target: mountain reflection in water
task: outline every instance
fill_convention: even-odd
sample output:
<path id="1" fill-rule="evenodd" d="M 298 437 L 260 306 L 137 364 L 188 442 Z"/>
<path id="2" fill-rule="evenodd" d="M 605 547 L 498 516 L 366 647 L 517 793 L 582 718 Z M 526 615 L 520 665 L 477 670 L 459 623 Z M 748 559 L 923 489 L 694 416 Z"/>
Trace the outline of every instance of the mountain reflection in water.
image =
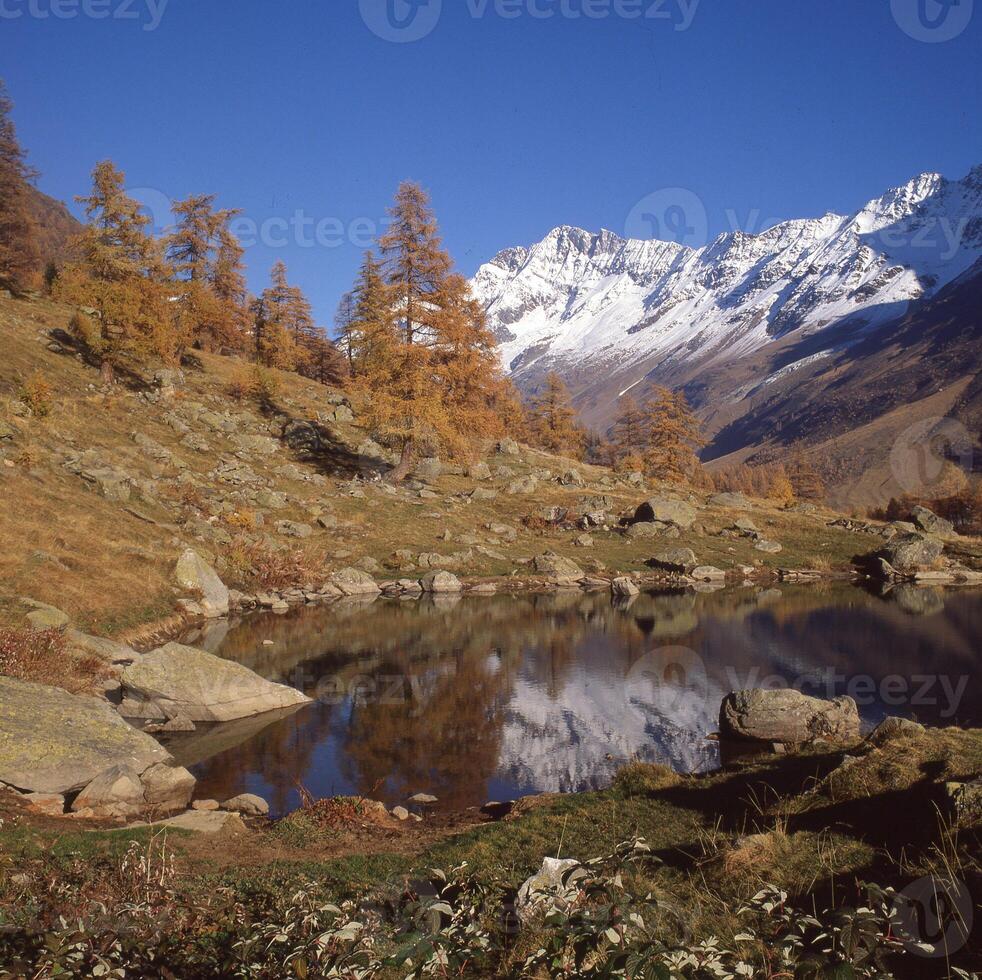
<path id="1" fill-rule="evenodd" d="M 433 794 L 444 808 L 460 808 L 542 791 L 573 791 L 604 787 L 623 763 L 635 759 L 668 764 L 681 771 L 700 771 L 718 765 L 718 748 L 705 737 L 715 730 L 720 700 L 737 688 L 794 683 L 813 696 L 855 695 L 867 726 L 895 713 L 936 724 L 979 723 L 982 715 L 975 665 L 982 629 L 982 593 L 898 590 L 879 598 L 857 587 L 840 585 L 645 594 L 628 602 L 580 592 L 440 600 L 351 602 L 297 609 L 284 616 L 263 614 L 212 625 L 185 639 L 278 681 L 295 685 L 316 700 L 299 710 L 208 728 L 169 741 L 169 749 L 199 777 L 197 796 L 223 799 L 245 791 L 267 797 L 275 815 L 298 806 L 298 783 L 317 796 L 357 793 L 394 804 L 419 791 Z"/>

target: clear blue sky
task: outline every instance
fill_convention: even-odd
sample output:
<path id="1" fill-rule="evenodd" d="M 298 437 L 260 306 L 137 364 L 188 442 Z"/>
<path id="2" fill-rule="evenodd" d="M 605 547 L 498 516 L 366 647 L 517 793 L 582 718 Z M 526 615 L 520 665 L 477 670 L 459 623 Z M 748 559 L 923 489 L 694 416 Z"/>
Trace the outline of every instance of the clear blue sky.
<path id="1" fill-rule="evenodd" d="M 962 0 L 941 27 L 958 36 L 932 44 L 918 39 L 917 1 L 878 0 L 635 0 L 655 16 L 631 19 L 632 0 L 507 0 L 447 0 L 427 37 L 407 44 L 384 40 L 368 28 L 357 0 L 168 0 L 154 31 L 153 0 L 0 0 L 1 72 L 16 103 L 15 118 L 45 191 L 67 201 L 86 190 L 93 163 L 108 156 L 126 171 L 130 188 L 151 188 L 172 199 L 196 192 L 217 192 L 221 206 L 241 207 L 255 226 L 301 212 L 310 222 L 298 232 L 267 224 L 267 234 L 287 245 L 258 244 L 247 251 L 251 287 L 261 289 L 272 261 L 281 256 L 325 323 L 356 271 L 364 229 L 351 221 L 379 222 L 399 180 L 414 178 L 430 188 L 448 247 L 467 275 L 503 246 L 536 241 L 558 223 L 622 232 L 636 202 L 663 188 L 685 188 L 703 202 L 711 235 L 757 212 L 761 221 L 855 209 L 871 197 L 925 169 L 959 177 L 982 160 L 982 0 Z M 342 222 L 342 246 L 316 245 L 317 221 Z M 385 0 L 360 0 L 369 13 L 386 32 Z M 409 29 L 425 29 L 440 0 L 428 0 Z M 60 2 L 77 17 L 32 16 Z M 139 18 L 86 16 L 94 8 Z M 322 242 L 336 241 L 334 224 L 322 226 Z M 408 14 L 404 0 L 394 0 L 396 16 Z M 945 11 L 925 0 L 929 16 Z M 584 6 L 608 15 L 583 17 Z"/>

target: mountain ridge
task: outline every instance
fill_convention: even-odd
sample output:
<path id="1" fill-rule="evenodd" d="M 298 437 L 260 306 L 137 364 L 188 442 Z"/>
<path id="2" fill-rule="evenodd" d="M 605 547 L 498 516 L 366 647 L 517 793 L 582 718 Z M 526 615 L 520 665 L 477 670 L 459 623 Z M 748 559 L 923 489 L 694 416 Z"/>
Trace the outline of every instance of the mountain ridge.
<path id="1" fill-rule="evenodd" d="M 762 388 L 770 395 L 816 374 L 825 362 L 840 364 L 851 349 L 871 337 L 887 342 L 904 319 L 951 287 L 977 294 L 982 278 L 982 164 L 957 181 L 929 171 L 883 193 L 852 214 L 789 219 L 755 234 L 725 231 L 700 249 L 673 242 L 624 238 L 604 228 L 596 234 L 570 225 L 558 225 L 539 243 L 505 249 L 478 270 L 471 284 L 499 341 L 503 364 L 520 388 L 532 391 L 552 369 L 565 378 L 586 424 L 603 430 L 616 415 L 618 399 L 628 391 L 641 397 L 653 383 L 684 389 L 704 422 L 710 442 L 705 455 L 709 460 L 736 452 L 749 459 L 768 442 L 766 420 L 759 410 Z M 756 412 L 755 441 L 733 445 L 734 421 Z M 795 443 L 818 442 L 823 433 L 805 428 L 795 432 Z M 977 364 L 978 357 L 969 355 L 966 370 Z M 871 364 L 867 342 L 862 355 Z"/>

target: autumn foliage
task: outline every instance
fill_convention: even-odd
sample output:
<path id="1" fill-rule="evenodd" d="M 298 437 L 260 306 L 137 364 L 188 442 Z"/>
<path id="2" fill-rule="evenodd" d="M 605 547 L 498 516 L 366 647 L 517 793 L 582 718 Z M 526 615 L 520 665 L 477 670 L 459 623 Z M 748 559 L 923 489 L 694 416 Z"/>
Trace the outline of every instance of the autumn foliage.
<path id="1" fill-rule="evenodd" d="M 37 284 L 41 258 L 36 229 L 28 207 L 29 182 L 35 175 L 26 162 L 26 155 L 19 143 L 11 116 L 12 104 L 0 80 L 0 286 L 18 294 Z"/>

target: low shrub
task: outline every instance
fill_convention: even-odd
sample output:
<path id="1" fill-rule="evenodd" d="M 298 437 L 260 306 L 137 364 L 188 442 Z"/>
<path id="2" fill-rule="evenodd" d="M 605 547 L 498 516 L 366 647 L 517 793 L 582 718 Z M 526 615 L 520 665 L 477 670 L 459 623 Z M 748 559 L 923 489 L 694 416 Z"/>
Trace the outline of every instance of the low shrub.
<path id="1" fill-rule="evenodd" d="M 8 629 L 0 629 L 0 674 L 11 677 L 66 689 L 74 693 L 89 689 L 95 680 L 104 675 L 104 665 L 98 659 L 89 657 L 76 658 L 71 655 L 65 634 L 61 630 Z"/>

